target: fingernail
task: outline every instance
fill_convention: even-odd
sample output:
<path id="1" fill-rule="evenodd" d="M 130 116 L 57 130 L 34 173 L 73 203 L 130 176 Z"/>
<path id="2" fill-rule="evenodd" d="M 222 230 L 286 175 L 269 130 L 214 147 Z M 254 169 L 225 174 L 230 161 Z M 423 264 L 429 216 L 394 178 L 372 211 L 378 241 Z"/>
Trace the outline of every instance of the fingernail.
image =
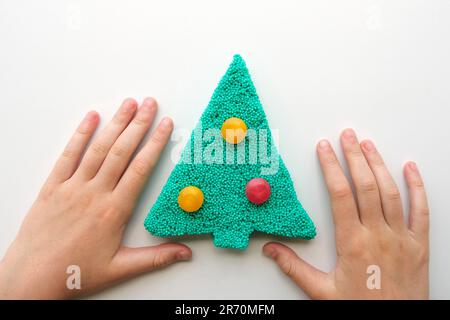
<path id="1" fill-rule="evenodd" d="M 177 259 L 180 260 L 189 260 L 191 257 L 190 253 L 186 251 L 180 251 L 177 255 Z"/>
<path id="2" fill-rule="evenodd" d="M 319 143 L 319 147 L 322 149 L 327 149 L 330 145 L 328 141 L 326 140 L 321 140 Z"/>
<path id="3" fill-rule="evenodd" d="M 161 124 L 163 127 L 167 128 L 171 126 L 172 122 L 172 120 L 170 118 L 166 117 L 162 119 Z"/>
<path id="4" fill-rule="evenodd" d="M 277 254 L 276 250 L 273 247 L 269 246 L 267 247 L 265 247 L 264 250 L 263 249 L 265 255 L 272 258 L 275 258 Z"/>
<path id="5" fill-rule="evenodd" d="M 141 108 L 141 110 L 145 112 L 149 112 L 155 108 L 156 106 L 156 101 L 152 98 L 145 98 L 143 102 Z"/>
<path id="6" fill-rule="evenodd" d="M 97 112 L 93 111 L 91 111 L 87 113 L 82 121 L 79 126 L 79 130 L 83 132 L 85 132 L 89 131 L 92 126 L 95 119 L 98 116 Z"/>
<path id="7" fill-rule="evenodd" d="M 343 136 L 348 139 L 351 139 L 356 137 L 355 131 L 353 129 L 347 128 L 349 129 L 345 129 L 343 133 Z"/>
<path id="8" fill-rule="evenodd" d="M 415 162 L 410 162 L 409 161 L 408 166 L 412 171 L 416 171 L 417 173 L 418 169 L 417 166 Z"/>
<path id="9" fill-rule="evenodd" d="M 362 143 L 362 145 L 363 149 L 368 152 L 369 152 L 373 150 L 374 150 L 374 144 L 370 141 L 367 140 Z"/>
<path id="10" fill-rule="evenodd" d="M 121 109 L 122 112 L 126 113 L 134 111 L 136 107 L 136 104 L 134 100 L 130 98 L 124 102 L 124 103 Z"/>
<path id="11" fill-rule="evenodd" d="M 85 121 L 90 121 L 96 118 L 97 116 L 97 112 L 93 111 L 89 111 L 86 115 L 85 117 Z"/>

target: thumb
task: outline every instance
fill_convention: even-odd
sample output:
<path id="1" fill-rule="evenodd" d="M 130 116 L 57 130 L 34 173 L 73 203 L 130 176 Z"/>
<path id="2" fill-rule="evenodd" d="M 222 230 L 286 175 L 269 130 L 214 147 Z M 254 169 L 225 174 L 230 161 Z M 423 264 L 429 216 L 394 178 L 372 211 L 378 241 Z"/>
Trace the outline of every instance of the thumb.
<path id="1" fill-rule="evenodd" d="M 137 248 L 121 247 L 114 257 L 112 263 L 112 267 L 113 277 L 119 280 L 131 277 L 157 269 L 165 267 L 176 262 L 190 259 L 192 255 L 191 249 L 184 245 L 176 243 L 166 243 L 155 246 L 143 247 Z"/>
<path id="2" fill-rule="evenodd" d="M 286 274 L 312 299 L 322 299 L 326 298 L 327 290 L 327 274 L 317 269 L 297 256 L 297 254 L 290 248 L 282 244 L 274 242 L 268 242 L 263 248 L 264 254 L 273 259 L 278 265 L 282 271 Z"/>

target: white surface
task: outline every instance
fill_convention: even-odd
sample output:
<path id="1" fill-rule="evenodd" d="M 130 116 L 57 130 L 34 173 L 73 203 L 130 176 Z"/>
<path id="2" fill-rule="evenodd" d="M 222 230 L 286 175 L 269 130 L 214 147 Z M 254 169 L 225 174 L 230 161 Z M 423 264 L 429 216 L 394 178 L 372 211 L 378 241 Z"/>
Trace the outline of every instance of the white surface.
<path id="1" fill-rule="evenodd" d="M 431 298 L 450 298 L 449 268 L 450 220 L 448 189 L 450 178 L 450 108 L 450 1 L 377 1 L 373 0 L 335 1 L 241 1 L 236 0 L 220 1 L 34 1 L 0 0 L 0 135 L 1 151 L 0 254 L 4 253 L 56 158 L 84 113 L 93 107 L 101 112 L 104 125 L 124 97 L 130 96 L 140 99 L 149 95 L 156 97 L 160 104 L 160 117 L 165 113 L 173 116 L 177 128 L 192 130 L 234 53 L 240 53 L 246 60 L 272 128 L 280 130 L 281 153 L 295 181 L 300 198 L 318 228 L 318 237 L 310 242 L 288 241 L 303 258 L 324 270 L 330 270 L 335 260 L 333 226 L 328 199 L 315 153 L 315 143 L 326 136 L 336 143 L 340 130 L 348 126 L 354 127 L 361 136 L 374 139 L 405 195 L 405 188 L 401 172 L 402 164 L 411 158 L 418 162 L 426 180 L 431 208 Z M 252 240 L 247 251 L 236 253 L 214 248 L 209 237 L 184 240 L 194 251 L 194 260 L 125 283 L 94 296 L 100 298 L 298 298 L 306 297 L 261 253 L 261 246 L 272 237 L 261 234 Z M 148 185 L 127 230 L 125 243 L 134 246 L 154 244 L 160 242 L 144 230 L 142 222 L 175 164 L 170 161 L 170 151 L 176 144 L 172 142 Z"/>

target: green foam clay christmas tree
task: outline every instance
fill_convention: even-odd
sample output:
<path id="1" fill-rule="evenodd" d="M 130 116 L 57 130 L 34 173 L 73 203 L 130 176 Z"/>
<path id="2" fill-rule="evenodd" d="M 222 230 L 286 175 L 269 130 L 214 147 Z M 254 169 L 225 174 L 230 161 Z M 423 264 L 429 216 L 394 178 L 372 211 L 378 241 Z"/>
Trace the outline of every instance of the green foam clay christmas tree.
<path id="1" fill-rule="evenodd" d="M 308 239 L 314 238 L 316 231 L 313 223 L 298 200 L 290 175 L 277 151 L 265 114 L 244 61 L 237 54 L 221 80 L 182 153 L 181 157 L 144 222 L 146 229 L 154 235 L 161 237 L 170 237 L 188 235 L 211 234 L 217 247 L 244 249 L 248 246 L 249 238 L 254 231 L 289 237 Z"/>

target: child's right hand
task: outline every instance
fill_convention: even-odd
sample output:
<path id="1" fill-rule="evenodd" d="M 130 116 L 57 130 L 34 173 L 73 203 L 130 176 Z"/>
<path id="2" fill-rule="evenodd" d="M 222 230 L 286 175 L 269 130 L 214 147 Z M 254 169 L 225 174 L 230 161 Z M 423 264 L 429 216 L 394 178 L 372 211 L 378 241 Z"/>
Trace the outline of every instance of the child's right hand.
<path id="1" fill-rule="evenodd" d="M 415 163 L 410 162 L 406 164 L 404 171 L 409 190 L 410 202 L 409 225 L 404 224 L 402 204 L 397 186 L 391 176 L 372 142 L 364 140 L 360 145 L 353 130 L 347 129 L 342 133 L 341 142 L 356 191 L 355 197 L 330 144 L 324 140 L 319 143 L 317 150 L 327 186 L 330 194 L 335 227 L 337 262 L 333 271 L 325 274 L 298 257 L 289 247 L 276 243 L 269 243 L 264 246 L 264 253 L 275 260 L 282 270 L 312 298 L 319 299 L 427 299 L 429 294 L 428 270 L 429 258 L 429 211 L 423 182 Z M 380 289 L 369 289 L 371 283 L 370 275 L 377 276 L 378 266 L 381 278 Z"/>

